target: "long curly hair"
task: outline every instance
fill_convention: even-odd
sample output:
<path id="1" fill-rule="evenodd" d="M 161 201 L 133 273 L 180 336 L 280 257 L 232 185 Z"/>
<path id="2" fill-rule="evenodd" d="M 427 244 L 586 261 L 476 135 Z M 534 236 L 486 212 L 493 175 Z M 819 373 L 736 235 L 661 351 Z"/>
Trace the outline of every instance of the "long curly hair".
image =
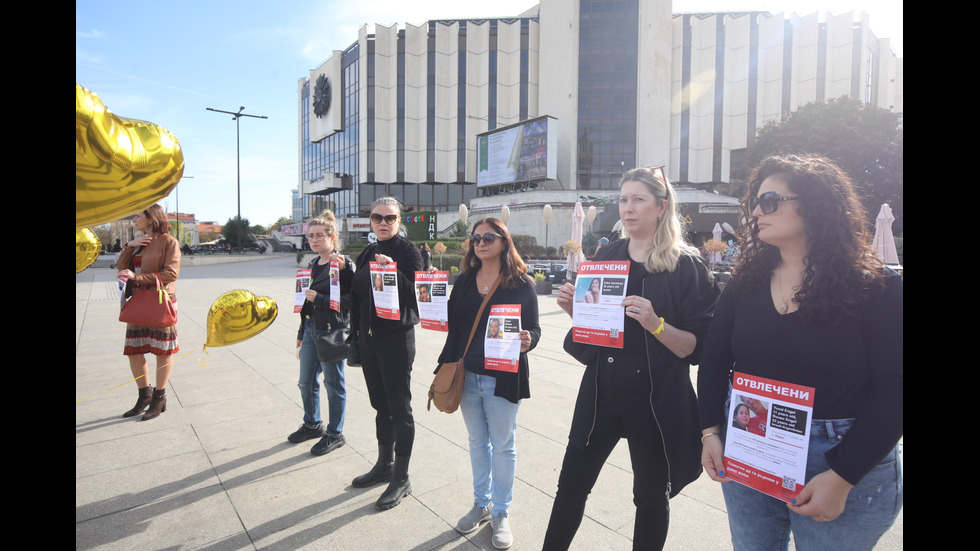
<path id="1" fill-rule="evenodd" d="M 528 271 L 527 265 L 521 258 L 513 244 L 511 235 L 506 225 L 499 219 L 488 217 L 475 222 L 472 227 L 472 231 L 482 224 L 490 225 L 495 232 L 503 237 L 504 246 L 500 255 L 500 272 L 502 276 L 501 286 L 510 289 L 515 288 L 524 278 Z M 474 274 L 481 268 L 482 262 L 476 255 L 475 251 L 476 247 L 472 244 L 468 249 L 461 263 L 461 268 L 464 273 L 472 272 Z"/>
<path id="2" fill-rule="evenodd" d="M 798 214 L 803 219 L 807 242 L 802 284 L 792 300 L 799 305 L 799 312 L 806 322 L 834 323 L 843 317 L 857 315 L 877 291 L 883 288 L 884 269 L 873 250 L 865 211 L 860 202 L 850 178 L 834 162 L 819 156 L 792 155 L 783 157 L 775 156 L 767 158 L 754 170 L 741 204 L 744 223 L 737 231 L 740 242 L 739 260 L 729 284 L 735 292 L 749 292 L 769 283 L 772 273 L 781 261 L 779 249 L 759 239 L 758 221 L 751 213 L 751 199 L 755 197 L 763 181 L 772 176 L 782 179 L 794 195 L 798 195 Z"/>

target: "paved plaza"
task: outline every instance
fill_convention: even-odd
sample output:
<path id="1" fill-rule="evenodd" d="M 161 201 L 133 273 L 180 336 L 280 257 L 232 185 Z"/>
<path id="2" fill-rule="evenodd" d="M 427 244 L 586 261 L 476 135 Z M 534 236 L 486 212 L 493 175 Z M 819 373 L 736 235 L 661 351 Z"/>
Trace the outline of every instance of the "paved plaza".
<path id="1" fill-rule="evenodd" d="M 134 404 L 137 392 L 122 352 L 125 326 L 117 321 L 119 302 L 114 269 L 94 266 L 76 275 L 76 550 L 400 550 L 410 551 L 492 549 L 489 523 L 466 537 L 452 528 L 472 504 L 472 484 L 466 432 L 460 413 L 426 411 L 426 395 L 446 334 L 417 328 L 417 354 L 412 377 L 416 438 L 410 471 L 413 493 L 392 510 L 380 512 L 373 507 L 385 485 L 355 490 L 350 481 L 373 466 L 377 453 L 373 414 L 360 368 L 347 368 L 346 446 L 319 458 L 309 453 L 314 441 L 292 445 L 285 438 L 302 423 L 303 411 L 297 386 L 298 364 L 295 348 L 299 317 L 293 310 L 296 257 L 289 255 L 232 263 L 193 265 L 188 258 L 177 281 L 180 351 L 167 392 L 167 411 L 151 422 L 120 416 Z M 562 341 L 572 322 L 551 296 L 539 296 L 541 341 L 530 355 L 530 399 L 522 402 L 518 418 L 516 487 L 510 514 L 515 550 L 540 550 L 548 521 L 583 367 L 562 351 Z M 588 502 L 586 516 L 571 549 L 620 551 L 631 549 L 633 528 L 632 475 L 627 447 L 623 441 L 611 455 Z M 671 525 L 667 550 L 731 550 L 727 517 L 720 487 L 704 475 L 671 501 Z M 268 329 L 245 342 L 202 352 L 208 309 L 217 296 L 238 288 L 277 300 L 280 315 Z M 903 515 L 877 546 L 880 550 L 903 549 Z"/>

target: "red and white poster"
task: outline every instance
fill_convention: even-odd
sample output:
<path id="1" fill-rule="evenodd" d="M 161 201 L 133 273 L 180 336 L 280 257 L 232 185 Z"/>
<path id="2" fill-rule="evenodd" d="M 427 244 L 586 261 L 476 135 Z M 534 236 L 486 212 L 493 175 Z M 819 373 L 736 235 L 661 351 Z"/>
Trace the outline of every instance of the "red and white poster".
<path id="1" fill-rule="evenodd" d="M 338 260 L 331 260 L 329 267 L 330 287 L 329 285 L 330 299 L 330 309 L 338 312 L 341 310 L 340 303 L 340 269 Z"/>
<path id="2" fill-rule="evenodd" d="M 397 263 L 393 262 L 384 265 L 371 261 L 370 266 L 370 274 L 374 301 L 376 312 L 379 318 L 396 320 L 400 319 L 398 290 L 397 285 Z"/>
<path id="3" fill-rule="evenodd" d="M 728 426 L 725 444 L 724 469 L 728 478 L 788 503 L 801 492 L 804 485 L 814 398 L 814 388 L 734 372 L 731 399 L 728 415 Z"/>
<path id="4" fill-rule="evenodd" d="M 294 307 L 294 313 L 300 313 L 302 309 L 305 299 L 306 301 L 305 291 L 309 289 L 311 285 L 312 269 L 302 269 L 297 270 L 295 290 Z"/>
<path id="5" fill-rule="evenodd" d="M 573 341 L 583 343 L 615 348 L 624 348 L 624 338 L 625 308 L 621 305 L 626 293 L 629 270 L 629 261 L 611 261 L 607 262 L 582 262 L 576 277 L 573 311 Z"/>
<path id="6" fill-rule="evenodd" d="M 490 310 L 484 344 L 485 368 L 488 369 L 516 373 L 518 369 L 521 343 L 520 337 L 521 327 L 521 304 L 511 305 L 491 305 Z"/>
<path id="7" fill-rule="evenodd" d="M 448 332 L 448 287 L 449 271 L 443 271 L 430 272 L 424 271 L 416 271 L 415 276 L 415 288 L 420 319 L 420 324 L 423 329 L 428 329 L 437 331 Z"/>

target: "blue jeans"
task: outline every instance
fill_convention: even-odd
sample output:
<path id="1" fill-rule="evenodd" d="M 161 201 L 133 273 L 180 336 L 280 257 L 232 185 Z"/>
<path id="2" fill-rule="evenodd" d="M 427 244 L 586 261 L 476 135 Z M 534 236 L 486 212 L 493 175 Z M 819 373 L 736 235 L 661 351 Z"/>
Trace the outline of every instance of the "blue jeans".
<path id="1" fill-rule="evenodd" d="M 515 436 L 519 405 L 501 397 L 494 396 L 496 380 L 493 376 L 479 375 L 466 370 L 464 377 L 464 384 L 460 407 L 468 431 L 471 465 L 473 473 L 474 500 L 481 508 L 493 504 L 493 516 L 507 515 L 512 500 L 516 468 L 516 457 Z"/>
<path id="2" fill-rule="evenodd" d="M 903 478 L 900 454 L 897 446 L 849 492 L 843 514 L 831 522 L 816 521 L 811 517 L 798 514 L 789 510 L 786 503 L 740 484 L 731 482 L 721 485 L 728 510 L 734 550 L 784 551 L 788 548 L 789 536 L 792 531 L 796 549 L 802 551 L 831 549 L 835 551 L 871 550 L 881 536 L 891 527 L 903 504 Z M 849 419 L 812 421 L 806 473 L 806 481 L 830 468 L 823 454 L 838 443 L 850 428 L 853 420 Z"/>
<path id="3" fill-rule="evenodd" d="M 330 362 L 319 362 L 314 340 L 316 336 L 326 334 L 329 330 L 316 330 L 312 320 L 306 320 L 300 353 L 299 387 L 304 409 L 304 424 L 310 428 L 319 427 L 322 423 L 320 409 L 319 388 L 320 384 L 318 380 L 320 373 L 323 373 L 323 384 L 327 391 L 329 420 L 326 430 L 326 434 L 337 437 L 343 433 L 346 399 L 346 393 L 344 373 L 344 361 Z"/>

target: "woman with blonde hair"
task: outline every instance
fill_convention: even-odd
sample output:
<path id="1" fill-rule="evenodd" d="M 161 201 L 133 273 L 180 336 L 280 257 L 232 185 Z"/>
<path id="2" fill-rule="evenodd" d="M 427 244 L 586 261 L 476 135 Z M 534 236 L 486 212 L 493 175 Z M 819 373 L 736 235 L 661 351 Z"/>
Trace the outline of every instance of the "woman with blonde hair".
<path id="1" fill-rule="evenodd" d="M 300 324 L 296 344 L 300 351 L 299 387 L 304 409 L 303 423 L 296 432 L 289 435 L 288 440 L 296 444 L 316 437 L 321 440 L 310 449 L 313 455 L 323 455 L 343 446 L 346 442 L 343 435 L 346 401 L 344 360 L 322 361 L 318 357 L 316 339 L 332 330 L 347 327 L 350 317 L 351 299 L 350 295 L 353 273 L 351 260 L 340 253 L 339 231 L 333 212 L 327 209 L 323 214 L 309 221 L 307 238 L 313 251 L 319 255 L 310 262 L 311 277 L 310 286 L 305 292 L 306 299 L 300 313 Z M 336 297 L 341 311 L 331 310 L 330 279 L 330 261 L 336 261 L 339 266 L 340 297 Z M 319 376 L 322 372 L 328 400 L 328 424 L 324 426 L 321 418 L 319 392 Z"/>
<path id="2" fill-rule="evenodd" d="M 690 365 L 697 363 L 718 294 L 714 279 L 695 248 L 686 243 L 676 211 L 676 195 L 660 169 L 635 168 L 624 174 L 620 182 L 619 210 L 625 237 L 601 248 L 595 261 L 628 261 L 629 271 L 624 308 L 624 344 L 622 349 L 573 342 L 571 330 L 565 337 L 565 350 L 586 366 L 576 403 L 556 497 L 544 541 L 544 550 L 567 550 L 583 518 L 587 498 L 605 461 L 621 438 L 627 438 L 634 476 L 633 502 L 636 506 L 633 549 L 662 549 L 666 540 L 669 517 L 668 500 L 701 475 L 697 404 L 690 377 Z M 569 314 L 573 315 L 575 287 L 568 282 L 559 290 L 558 305 Z"/>

